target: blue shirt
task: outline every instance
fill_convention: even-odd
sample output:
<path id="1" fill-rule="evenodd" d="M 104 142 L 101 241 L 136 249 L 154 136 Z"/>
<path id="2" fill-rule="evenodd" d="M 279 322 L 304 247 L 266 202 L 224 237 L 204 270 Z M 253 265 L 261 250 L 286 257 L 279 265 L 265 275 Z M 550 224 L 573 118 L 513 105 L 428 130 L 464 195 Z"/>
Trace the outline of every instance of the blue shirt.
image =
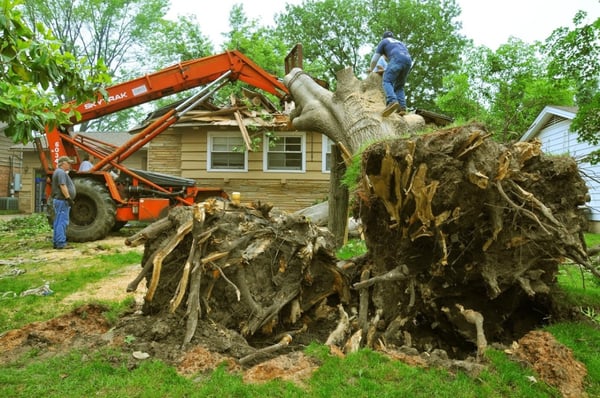
<path id="1" fill-rule="evenodd" d="M 402 56 L 410 58 L 409 52 L 405 44 L 398 40 L 393 38 L 386 38 L 381 40 L 376 49 L 375 53 L 372 58 L 371 62 L 376 63 L 382 55 L 386 56 L 388 60 Z"/>

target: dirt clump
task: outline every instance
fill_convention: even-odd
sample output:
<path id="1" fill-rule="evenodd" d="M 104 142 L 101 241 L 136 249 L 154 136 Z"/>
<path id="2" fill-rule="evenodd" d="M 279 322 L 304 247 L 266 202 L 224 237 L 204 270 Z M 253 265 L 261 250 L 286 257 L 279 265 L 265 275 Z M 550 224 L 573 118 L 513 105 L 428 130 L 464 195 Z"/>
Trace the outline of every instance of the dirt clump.
<path id="1" fill-rule="evenodd" d="M 509 351 L 513 356 L 524 362 L 538 374 L 541 380 L 558 389 L 564 398 L 577 398 L 586 397 L 584 381 L 587 374 L 587 370 L 585 366 L 574 358 L 572 351 L 557 341 L 550 333 L 542 331 L 531 331 L 520 339 L 513 345 L 513 349 Z"/>

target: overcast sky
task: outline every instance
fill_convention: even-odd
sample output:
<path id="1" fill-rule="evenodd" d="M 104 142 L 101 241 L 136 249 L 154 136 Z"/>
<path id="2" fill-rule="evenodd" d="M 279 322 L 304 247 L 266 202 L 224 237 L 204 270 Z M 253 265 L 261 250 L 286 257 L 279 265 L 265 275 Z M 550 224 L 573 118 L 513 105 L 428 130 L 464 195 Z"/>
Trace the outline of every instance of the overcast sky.
<path id="1" fill-rule="evenodd" d="M 484 45 L 494 50 L 501 44 L 506 43 L 511 35 L 531 44 L 537 40 L 543 41 L 555 29 L 562 26 L 572 27 L 572 19 L 578 10 L 588 11 L 588 20 L 594 20 L 600 17 L 600 0 L 456 0 L 462 10 L 461 19 L 463 26 L 462 34 L 474 40 L 476 45 Z M 284 11 L 286 3 L 299 5 L 303 0 L 216 0 L 209 7 L 205 1 L 171 0 L 172 7 L 168 15 L 174 18 L 178 15 L 195 14 L 200 24 L 203 34 L 208 36 L 218 50 L 222 41 L 222 33 L 229 30 L 229 13 L 233 5 L 243 3 L 244 11 L 249 18 L 261 20 L 263 25 L 273 26 L 273 14 Z"/>

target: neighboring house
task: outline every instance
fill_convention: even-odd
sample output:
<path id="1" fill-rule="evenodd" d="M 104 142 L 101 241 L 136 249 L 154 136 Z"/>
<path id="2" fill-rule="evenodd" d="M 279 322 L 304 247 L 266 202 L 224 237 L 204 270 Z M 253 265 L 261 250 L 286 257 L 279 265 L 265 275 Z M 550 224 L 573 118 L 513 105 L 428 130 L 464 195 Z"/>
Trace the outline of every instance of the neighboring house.
<path id="1" fill-rule="evenodd" d="M 18 210 L 18 198 L 20 187 L 20 179 L 21 159 L 10 152 L 10 148 L 13 143 L 11 139 L 5 135 L 4 131 L 7 125 L 0 122 L 0 210 Z"/>
<path id="2" fill-rule="evenodd" d="M 520 141 L 526 141 L 536 138 L 542 142 L 542 149 L 546 154 L 569 155 L 576 159 L 583 177 L 588 187 L 591 200 L 587 205 L 589 209 L 590 230 L 594 232 L 600 232 L 600 165 L 592 165 L 584 159 L 591 151 L 600 150 L 600 145 L 592 145 L 586 142 L 579 142 L 577 133 L 569 131 L 571 123 L 577 113 L 578 107 L 546 106 L 539 115 L 525 134 L 521 137 Z"/>
<path id="3" fill-rule="evenodd" d="M 43 169 L 37 152 L 32 142 L 26 145 L 13 145 L 10 149 L 14 157 L 22 159 L 22 185 L 19 194 L 18 208 L 22 212 L 27 213 L 44 212 L 46 175 Z M 120 146 L 128 141 L 132 136 L 128 133 L 80 133 L 81 135 L 88 136 L 107 143 Z M 146 168 L 147 158 L 146 153 L 147 149 L 145 146 L 123 163 L 129 167 L 145 170 Z"/>

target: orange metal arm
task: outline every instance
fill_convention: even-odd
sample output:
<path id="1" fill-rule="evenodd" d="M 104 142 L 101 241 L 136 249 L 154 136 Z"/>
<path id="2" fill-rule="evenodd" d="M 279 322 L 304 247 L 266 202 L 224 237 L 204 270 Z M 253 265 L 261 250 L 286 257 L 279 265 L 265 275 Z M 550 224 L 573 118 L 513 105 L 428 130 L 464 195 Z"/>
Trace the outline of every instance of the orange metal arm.
<path id="1" fill-rule="evenodd" d="M 88 102 L 78 106 L 77 110 L 81 113 L 81 118 L 78 123 L 90 120 L 176 93 L 212 82 L 230 70 L 230 81 L 239 80 L 277 96 L 282 99 L 289 95 L 287 87 L 273 75 L 269 74 L 239 51 L 233 50 L 220 54 L 183 62 L 161 70 L 130 81 L 112 86 L 107 89 L 108 102 L 101 96 L 97 102 Z"/>

